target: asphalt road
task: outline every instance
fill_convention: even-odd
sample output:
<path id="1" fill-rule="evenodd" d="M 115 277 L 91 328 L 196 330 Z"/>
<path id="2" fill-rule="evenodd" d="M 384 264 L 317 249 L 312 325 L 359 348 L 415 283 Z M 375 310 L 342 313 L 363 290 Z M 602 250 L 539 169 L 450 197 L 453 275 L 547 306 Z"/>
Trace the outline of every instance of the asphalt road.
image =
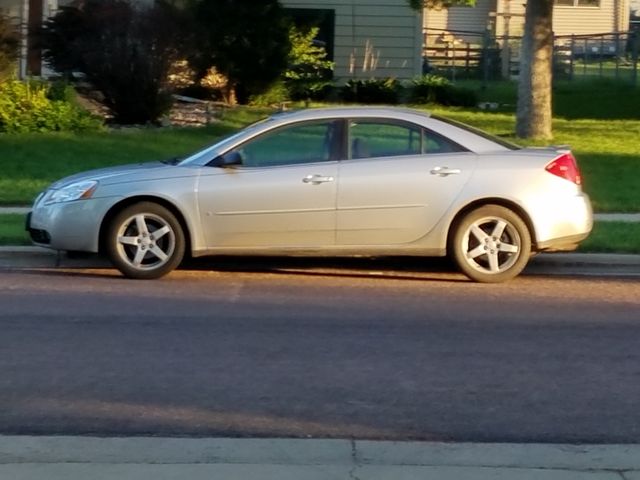
<path id="1" fill-rule="evenodd" d="M 180 270 L 159 281 L 126 281 L 111 270 L 0 270 L 0 433 L 131 435 L 334 437 L 449 441 L 619 443 L 640 442 L 640 282 L 636 279 L 521 277 L 504 285 L 479 285 L 437 267 L 413 271 L 409 265 L 399 271 L 381 263 L 352 261 L 346 269 L 323 263 L 265 260 L 254 263 L 224 263 L 221 270 Z"/>

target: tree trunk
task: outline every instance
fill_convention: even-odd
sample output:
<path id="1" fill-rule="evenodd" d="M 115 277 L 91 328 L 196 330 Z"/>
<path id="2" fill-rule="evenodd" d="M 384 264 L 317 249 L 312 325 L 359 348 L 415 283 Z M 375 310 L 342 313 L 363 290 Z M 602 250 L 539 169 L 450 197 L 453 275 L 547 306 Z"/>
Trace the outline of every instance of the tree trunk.
<path id="1" fill-rule="evenodd" d="M 553 35 L 552 27 L 553 0 L 529 0 L 526 5 L 525 22 L 525 29 L 521 51 L 516 124 L 516 136 L 523 138 L 551 139 L 552 135 L 552 105 L 551 101 L 552 87 Z"/>

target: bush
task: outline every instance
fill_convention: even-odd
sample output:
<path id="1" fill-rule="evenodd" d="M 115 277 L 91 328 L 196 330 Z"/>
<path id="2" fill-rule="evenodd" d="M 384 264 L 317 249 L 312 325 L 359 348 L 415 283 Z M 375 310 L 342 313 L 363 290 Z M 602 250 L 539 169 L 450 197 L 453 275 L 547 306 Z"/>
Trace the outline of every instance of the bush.
<path id="1" fill-rule="evenodd" d="M 290 26 L 289 33 L 289 39 L 291 46 L 288 59 L 289 65 L 284 75 L 286 85 L 293 100 L 320 100 L 325 99 L 332 87 L 333 62 L 326 59 L 327 53 L 324 47 L 316 43 L 315 38 L 318 34 L 319 29 L 315 27 L 306 30 Z"/>
<path id="2" fill-rule="evenodd" d="M 478 99 L 476 93 L 472 90 L 455 86 L 446 78 L 431 74 L 427 74 L 413 81 L 411 92 L 411 103 L 417 103 L 438 104 L 446 106 L 455 106 L 472 107 L 478 104 Z"/>
<path id="3" fill-rule="evenodd" d="M 79 7 L 62 7 L 59 13 L 45 23 L 43 42 L 45 59 L 59 72 L 69 76 L 76 71 L 84 73 L 88 81 L 104 95 L 106 105 L 113 111 L 116 121 L 122 123 L 144 123 L 156 120 L 168 110 L 171 104 L 171 94 L 168 77 L 171 66 L 182 56 L 177 44 L 184 40 L 182 18 L 178 9 L 167 3 L 157 2 L 148 7 L 138 6 L 125 0 L 88 0 Z"/>
<path id="4" fill-rule="evenodd" d="M 289 91 L 283 81 L 278 80 L 266 91 L 260 94 L 251 96 L 249 100 L 249 104 L 255 106 L 262 106 L 262 107 L 278 105 L 289 100 Z"/>
<path id="5" fill-rule="evenodd" d="M 399 82 L 394 78 L 387 78 L 385 79 L 353 80 L 349 80 L 346 85 L 342 88 L 342 99 L 346 102 L 354 103 L 377 104 L 398 104 L 400 92 L 402 88 Z"/>
<path id="6" fill-rule="evenodd" d="M 57 131 L 78 131 L 97 130 L 102 127 L 102 121 L 70 102 L 59 100 L 51 100 L 48 96 L 50 89 L 46 84 L 34 82 L 8 81 L 0 84 L 0 132 L 13 133 Z"/>

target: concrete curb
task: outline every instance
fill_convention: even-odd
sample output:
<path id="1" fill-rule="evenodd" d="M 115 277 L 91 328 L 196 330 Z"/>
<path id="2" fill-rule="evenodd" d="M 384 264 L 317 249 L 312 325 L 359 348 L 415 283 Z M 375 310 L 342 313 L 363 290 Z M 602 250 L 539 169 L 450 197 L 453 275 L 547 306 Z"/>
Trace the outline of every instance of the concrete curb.
<path id="1" fill-rule="evenodd" d="M 524 274 L 567 275 L 593 274 L 600 275 L 627 275 L 640 276 L 640 255 L 622 254 L 591 254 L 569 253 L 557 253 L 553 254 L 540 254 L 533 258 L 526 269 Z M 0 248 L 0 268 L 83 268 L 87 269 L 100 268 L 112 268 L 111 264 L 106 258 L 91 254 L 82 254 L 78 256 L 69 256 L 65 253 L 34 246 L 6 246 Z"/>
<path id="2" fill-rule="evenodd" d="M 89 478 L 187 478 L 300 479 L 354 478 L 365 479 L 477 479 L 481 478 L 566 480 L 571 479 L 640 479 L 640 445 L 498 444 L 372 441 L 320 439 L 255 439 L 209 438 L 199 439 L 0 436 L 0 478 L 84 479 Z"/>

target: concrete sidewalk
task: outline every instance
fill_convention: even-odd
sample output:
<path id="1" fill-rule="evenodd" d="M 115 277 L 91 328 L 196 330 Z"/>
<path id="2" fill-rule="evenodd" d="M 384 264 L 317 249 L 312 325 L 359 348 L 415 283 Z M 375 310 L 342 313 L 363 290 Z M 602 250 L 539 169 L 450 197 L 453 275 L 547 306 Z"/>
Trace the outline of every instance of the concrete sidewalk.
<path id="1" fill-rule="evenodd" d="M 285 480 L 357 479 L 364 480 L 422 480 L 426 479 L 445 480 L 497 479 L 502 480 L 640 480 L 640 445 L 600 445 L 502 444 L 363 441 L 359 440 L 283 439 L 232 439 L 128 438 L 0 436 L 0 478 L 10 480 L 40 480 L 164 479 Z"/>

